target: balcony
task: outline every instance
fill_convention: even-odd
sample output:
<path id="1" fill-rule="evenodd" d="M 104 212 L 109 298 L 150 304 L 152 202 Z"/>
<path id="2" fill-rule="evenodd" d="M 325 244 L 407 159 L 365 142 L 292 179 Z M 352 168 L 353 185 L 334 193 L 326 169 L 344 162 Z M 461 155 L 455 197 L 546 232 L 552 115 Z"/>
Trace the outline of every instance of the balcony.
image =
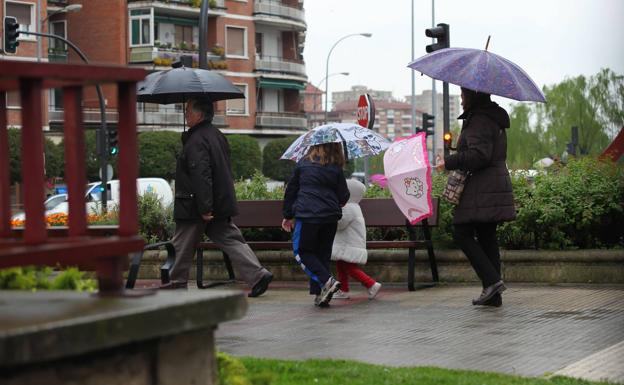
<path id="1" fill-rule="evenodd" d="M 183 12 L 190 9 L 194 13 L 199 14 L 201 4 L 201 0 L 132 0 L 128 0 L 128 4 L 135 3 L 143 3 L 139 6 L 153 6 L 157 8 L 169 9 L 173 11 L 179 11 Z M 217 9 L 225 9 L 225 0 L 210 0 L 209 5 L 210 10 Z"/>
<path id="2" fill-rule="evenodd" d="M 278 112 L 256 112 L 256 127 L 261 128 L 295 129 L 301 130 L 305 130 L 307 125 L 307 120 L 304 114 L 300 113 Z"/>
<path id="3" fill-rule="evenodd" d="M 49 62 L 54 63 L 67 63 L 68 59 L 68 51 L 65 49 L 51 48 L 49 49 L 48 50 L 48 58 Z"/>
<path id="4" fill-rule="evenodd" d="M 137 111 L 137 126 L 143 126 L 158 127 L 164 129 L 170 128 L 178 126 L 181 128 L 184 124 L 184 115 L 182 111 L 178 111 L 174 109 L 164 109 L 156 111 Z M 225 118 L 222 112 L 215 114 L 213 121 L 214 126 L 225 126 Z"/>
<path id="5" fill-rule="evenodd" d="M 303 28 L 306 28 L 305 17 L 305 13 L 303 9 L 293 7 L 285 5 L 279 1 L 273 0 L 255 0 L 254 7 L 254 15 L 257 20 L 265 20 L 268 22 L 275 18 L 283 18 L 291 21 Z"/>
<path id="6" fill-rule="evenodd" d="M 83 109 L 83 122 L 88 124 L 89 123 L 101 123 L 101 113 L 99 109 Z M 48 115 L 49 122 L 52 124 L 57 123 L 64 123 L 64 110 L 56 108 L 50 108 Z M 118 122 L 118 112 L 107 108 L 106 113 L 106 119 L 107 123 L 114 123 Z"/>
<path id="7" fill-rule="evenodd" d="M 285 59 L 281 57 L 269 56 L 260 56 L 256 58 L 255 68 L 256 70 L 273 72 L 288 73 L 304 76 L 306 76 L 306 70 L 305 65 L 303 61 L 297 60 L 293 60 Z"/>
<path id="8" fill-rule="evenodd" d="M 180 56 L 185 55 L 192 56 L 194 67 L 198 61 L 198 50 L 184 50 L 165 47 L 148 46 L 146 47 L 130 47 L 130 63 L 152 63 L 158 66 L 170 67 L 173 62 L 179 60 Z M 209 69 L 227 69 L 227 64 L 223 55 L 217 55 L 212 52 L 207 52 L 207 60 Z"/>

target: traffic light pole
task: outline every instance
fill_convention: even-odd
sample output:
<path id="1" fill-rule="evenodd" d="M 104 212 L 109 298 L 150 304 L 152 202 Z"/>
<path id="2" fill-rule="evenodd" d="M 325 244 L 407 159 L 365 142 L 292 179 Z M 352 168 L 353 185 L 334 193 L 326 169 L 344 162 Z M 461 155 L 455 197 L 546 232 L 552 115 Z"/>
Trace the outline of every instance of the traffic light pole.
<path id="1" fill-rule="evenodd" d="M 446 133 L 450 132 L 450 128 L 449 95 L 449 86 L 448 82 L 443 82 L 443 138 Z M 444 156 L 449 155 L 449 150 L 448 146 L 444 146 Z"/>
<path id="2" fill-rule="evenodd" d="M 101 195 L 102 207 L 103 212 L 106 212 L 107 208 L 107 191 L 106 186 L 108 181 L 107 168 L 108 161 L 107 140 L 107 128 L 105 106 L 103 93 L 99 84 L 95 85 L 98 97 L 101 117 L 101 134 L 99 137 L 100 143 L 100 163 L 102 178 L 102 184 L 104 187 L 104 191 Z M 89 64 L 89 61 L 82 51 L 72 42 L 62 37 L 53 34 L 25 31 L 20 30 L 19 33 L 26 35 L 33 35 L 41 37 L 46 37 L 60 40 L 72 48 L 85 63 Z"/>

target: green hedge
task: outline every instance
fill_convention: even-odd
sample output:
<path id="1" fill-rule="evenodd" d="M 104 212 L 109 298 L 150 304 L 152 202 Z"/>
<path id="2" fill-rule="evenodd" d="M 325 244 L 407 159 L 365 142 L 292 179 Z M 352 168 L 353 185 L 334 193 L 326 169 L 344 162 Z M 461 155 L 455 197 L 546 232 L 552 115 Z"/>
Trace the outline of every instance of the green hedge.
<path id="1" fill-rule="evenodd" d="M 269 178 L 279 181 L 287 181 L 291 176 L 295 166 L 293 161 L 279 159 L 297 137 L 285 137 L 287 138 L 278 139 L 270 141 L 264 148 L 263 153 L 263 159 L 262 170 L 263 174 Z"/>
<path id="2" fill-rule="evenodd" d="M 141 132 L 138 138 L 139 158 L 139 173 L 140 177 L 157 177 L 171 180 L 175 178 L 176 160 L 181 150 L 182 145 L 179 132 L 169 131 L 157 131 L 153 132 Z"/>
<path id="3" fill-rule="evenodd" d="M 258 141 L 253 137 L 246 135 L 228 135 L 227 138 L 229 143 L 231 154 L 231 163 L 233 176 L 235 180 L 251 178 L 257 171 L 261 170 L 262 154 Z"/>
<path id="4" fill-rule="evenodd" d="M 64 147 L 62 143 L 57 145 L 52 140 L 45 138 L 44 143 L 45 168 L 46 178 L 61 177 L 64 175 Z M 9 151 L 10 173 L 10 183 L 21 182 L 21 129 L 8 128 Z"/>

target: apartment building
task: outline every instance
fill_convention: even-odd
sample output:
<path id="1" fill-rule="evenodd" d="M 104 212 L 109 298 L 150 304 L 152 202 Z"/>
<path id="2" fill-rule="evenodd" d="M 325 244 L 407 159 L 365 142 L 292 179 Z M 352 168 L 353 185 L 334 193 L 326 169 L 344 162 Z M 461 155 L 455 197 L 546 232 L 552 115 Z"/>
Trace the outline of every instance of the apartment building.
<path id="1" fill-rule="evenodd" d="M 302 0 L 210 0 L 207 43 L 209 68 L 227 77 L 245 93 L 246 99 L 217 102 L 214 122 L 226 133 L 250 134 L 260 138 L 298 134 L 306 130 L 302 93 L 308 80 L 302 54 L 305 41 L 306 23 Z M 137 66 L 153 71 L 166 69 L 183 55 L 191 56 L 195 67 L 198 61 L 200 0 L 2 0 L 2 15 L 19 13 L 18 22 L 28 28 L 35 28 L 39 11 L 42 29 L 66 37 L 80 48 L 91 62 Z M 183 123 L 182 105 L 139 104 L 137 116 L 139 130 L 182 130 Z M 60 62 L 79 62 L 80 58 L 61 43 L 44 41 L 41 60 Z M 62 132 L 62 99 L 60 91 L 51 91 L 47 104 L 49 112 L 46 117 L 52 132 Z M 85 121 L 87 125 L 98 126 L 100 121 L 97 96 L 94 90 L 86 90 Z M 4 59 L 36 60 L 36 39 L 21 37 L 17 55 L 0 57 Z M 107 121 L 115 125 L 117 103 L 115 90 L 104 87 Z M 78 12 L 67 12 L 68 6 L 82 5 Z M 15 117 L 9 116 L 9 124 L 20 126 Z"/>
<path id="2" fill-rule="evenodd" d="M 406 103 L 394 101 L 376 100 L 373 99 L 376 111 L 375 121 L 373 130 L 391 139 L 404 136 L 408 136 L 412 134 L 411 105 Z M 356 114 L 358 99 L 346 100 L 336 104 L 333 110 L 328 113 L 328 121 L 349 122 L 357 122 Z M 420 126 L 422 121 L 422 111 L 417 110 L 415 118 L 416 126 Z"/>

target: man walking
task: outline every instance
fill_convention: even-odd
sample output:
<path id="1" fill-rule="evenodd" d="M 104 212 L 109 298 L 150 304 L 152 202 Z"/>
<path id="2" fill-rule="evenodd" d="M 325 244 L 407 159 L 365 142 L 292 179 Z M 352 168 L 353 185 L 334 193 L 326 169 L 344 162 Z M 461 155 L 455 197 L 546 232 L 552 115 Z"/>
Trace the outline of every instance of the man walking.
<path id="1" fill-rule="evenodd" d="M 227 253 L 238 276 L 252 288 L 249 297 L 257 297 L 265 292 L 273 277 L 271 273 L 261 266 L 257 257 L 246 243 L 240 231 L 231 219 L 238 211 L 231 170 L 229 145 L 226 138 L 212 123 L 214 113 L 212 101 L 193 99 L 187 103 L 185 116 L 190 129 L 182 134 L 183 147 L 176 166 L 176 176 L 174 212 L 176 230 L 172 241 L 176 252 L 176 259 L 170 274 L 172 282 L 161 286 L 161 289 L 169 289 L 186 288 L 193 256 L 204 232 L 222 250 Z"/>

